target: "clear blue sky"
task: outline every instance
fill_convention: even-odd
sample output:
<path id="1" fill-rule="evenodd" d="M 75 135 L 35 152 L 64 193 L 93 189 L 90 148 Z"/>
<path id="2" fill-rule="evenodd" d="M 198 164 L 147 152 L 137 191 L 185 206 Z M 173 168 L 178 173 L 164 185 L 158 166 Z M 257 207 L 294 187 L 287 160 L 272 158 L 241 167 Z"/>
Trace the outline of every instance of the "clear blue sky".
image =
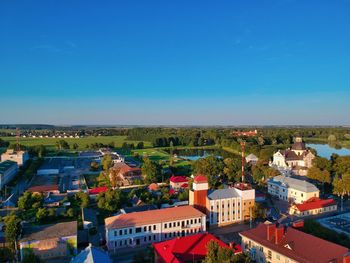
<path id="1" fill-rule="evenodd" d="M 177 0 L 101 1 L 66 1 L 62 0 L 24 1 L 2 0 L 0 6 L 0 123 L 94 124 L 196 124 L 200 125 L 217 124 L 221 125 L 260 124 L 350 124 L 350 0 L 323 1 L 319 0 L 297 1 L 288 0 L 200 1 Z"/>

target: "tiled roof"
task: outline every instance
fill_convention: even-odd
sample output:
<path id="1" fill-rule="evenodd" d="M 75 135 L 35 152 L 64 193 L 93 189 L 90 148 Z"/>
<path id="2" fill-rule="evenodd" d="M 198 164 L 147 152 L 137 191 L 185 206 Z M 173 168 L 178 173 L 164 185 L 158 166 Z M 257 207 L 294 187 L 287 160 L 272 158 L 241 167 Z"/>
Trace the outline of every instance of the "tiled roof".
<path id="1" fill-rule="evenodd" d="M 90 189 L 89 190 L 89 194 L 93 195 L 98 194 L 104 192 L 106 192 L 108 189 L 108 187 L 100 186 L 102 187 L 98 187 Z"/>
<path id="2" fill-rule="evenodd" d="M 105 219 L 105 224 L 107 229 L 112 229 L 119 228 L 140 226 L 150 224 L 156 224 L 156 223 L 172 221 L 204 216 L 204 214 L 191 206 L 181 206 L 177 207 L 169 208 L 162 209 L 131 213 L 118 215 L 117 216 L 109 217 Z"/>
<path id="3" fill-rule="evenodd" d="M 207 183 L 208 182 L 206 177 L 202 175 L 198 175 L 194 178 L 194 182 L 197 183 Z"/>
<path id="4" fill-rule="evenodd" d="M 311 198 L 305 202 L 301 204 L 297 204 L 295 205 L 300 212 L 316 209 L 331 206 L 336 205 L 336 202 L 332 199 L 323 199 L 323 200 L 316 197 L 312 197 L 314 198 Z"/>
<path id="5" fill-rule="evenodd" d="M 173 176 L 175 175 L 171 176 L 170 181 L 174 183 L 187 183 L 188 181 L 188 179 L 184 176 Z"/>
<path id="6" fill-rule="evenodd" d="M 30 187 L 27 191 L 32 192 L 40 192 L 38 193 L 53 191 L 57 191 L 59 190 L 59 186 L 56 184 L 52 185 L 48 185 L 34 186 Z"/>
<path id="7" fill-rule="evenodd" d="M 287 257 L 295 260 L 301 263 L 324 263 L 328 262 L 337 263 L 342 263 L 344 254 L 348 253 L 348 248 L 338 245 L 303 232 L 290 227 L 285 230 L 280 243 L 276 244 L 274 236 L 271 240 L 267 240 L 267 230 L 268 224 L 259 224 L 256 228 L 239 233 L 240 235 L 248 238 L 259 244 Z"/>
<path id="8" fill-rule="evenodd" d="M 291 148 L 294 150 L 306 150 L 305 143 L 303 142 L 295 142 L 292 146 Z"/>
<path id="9" fill-rule="evenodd" d="M 312 192 L 319 191 L 317 187 L 310 183 L 306 181 L 290 177 L 282 175 L 279 175 L 268 180 L 269 183 L 280 185 L 285 185 L 294 189 L 299 190 L 305 192 Z"/>
<path id="10" fill-rule="evenodd" d="M 230 248 L 230 247 L 220 240 L 211 234 L 206 233 L 198 234 L 179 238 L 175 238 L 171 240 L 166 241 L 153 244 L 154 250 L 162 260 L 162 262 L 177 263 L 190 261 L 192 262 L 193 260 L 198 261 L 204 259 L 207 253 L 207 244 L 212 240 L 218 243 L 221 247 Z M 242 251 L 240 245 L 235 245 L 233 249 L 236 253 Z"/>

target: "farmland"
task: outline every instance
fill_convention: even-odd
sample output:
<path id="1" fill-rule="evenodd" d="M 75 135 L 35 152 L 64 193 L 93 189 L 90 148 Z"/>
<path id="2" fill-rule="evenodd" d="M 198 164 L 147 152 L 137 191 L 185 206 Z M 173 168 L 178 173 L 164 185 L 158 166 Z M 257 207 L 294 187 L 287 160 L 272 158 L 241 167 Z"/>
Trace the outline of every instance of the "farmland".
<path id="1" fill-rule="evenodd" d="M 124 142 L 129 144 L 134 143 L 135 145 L 140 141 L 131 141 L 126 139 L 126 136 L 88 136 L 90 137 L 74 138 L 24 138 L 20 138 L 20 144 L 26 146 L 44 145 L 49 148 L 54 148 L 57 141 L 61 140 L 65 140 L 70 146 L 70 148 L 73 148 L 73 144 L 77 144 L 79 150 L 87 149 L 87 145 L 97 143 L 108 144 L 113 142 L 116 148 L 121 147 Z M 8 141 L 12 144 L 16 143 L 16 137 L 1 137 L 2 140 Z M 144 147 L 150 147 L 152 143 L 148 142 L 144 142 Z"/>

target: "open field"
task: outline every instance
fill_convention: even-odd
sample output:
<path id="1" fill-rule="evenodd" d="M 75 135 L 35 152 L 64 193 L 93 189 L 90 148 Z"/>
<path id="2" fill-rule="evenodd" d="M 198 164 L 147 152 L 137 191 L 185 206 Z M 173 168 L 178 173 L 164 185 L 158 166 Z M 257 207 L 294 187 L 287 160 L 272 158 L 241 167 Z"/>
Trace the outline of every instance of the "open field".
<path id="1" fill-rule="evenodd" d="M 74 143 L 77 143 L 79 148 L 77 149 L 86 149 L 86 146 L 95 143 L 109 144 L 114 141 L 115 147 L 121 147 L 124 142 L 130 143 L 134 143 L 136 147 L 136 144 L 140 141 L 132 141 L 126 140 L 126 136 L 88 136 L 90 137 L 74 138 L 20 138 L 20 144 L 23 145 L 28 146 L 43 145 L 49 148 L 54 148 L 57 141 L 61 140 L 65 140 L 70 146 L 71 149 Z M 9 141 L 11 145 L 12 143 L 16 143 L 16 137 L 1 137 L 2 140 Z M 150 147 L 152 143 L 148 142 L 144 142 L 144 147 Z"/>

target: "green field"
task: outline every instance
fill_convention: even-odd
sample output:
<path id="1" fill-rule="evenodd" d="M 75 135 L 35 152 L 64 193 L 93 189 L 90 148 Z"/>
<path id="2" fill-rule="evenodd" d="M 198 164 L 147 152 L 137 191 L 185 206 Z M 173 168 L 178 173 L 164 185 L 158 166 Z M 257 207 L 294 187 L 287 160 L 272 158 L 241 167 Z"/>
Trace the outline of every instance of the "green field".
<path id="1" fill-rule="evenodd" d="M 73 144 L 77 143 L 80 150 L 82 149 L 86 149 L 86 146 L 95 143 L 109 144 L 114 141 L 115 147 L 121 147 L 124 142 L 130 143 L 134 143 L 135 147 L 139 141 L 128 141 L 126 136 L 88 136 L 90 137 L 76 138 L 24 138 L 20 137 L 20 144 L 23 145 L 28 146 L 43 145 L 49 148 L 54 148 L 57 141 L 61 140 L 65 140 L 70 146 L 72 150 Z M 9 141 L 11 145 L 16 143 L 16 137 L 1 137 L 2 140 Z M 150 147 L 152 143 L 148 142 L 144 142 L 144 147 Z"/>

